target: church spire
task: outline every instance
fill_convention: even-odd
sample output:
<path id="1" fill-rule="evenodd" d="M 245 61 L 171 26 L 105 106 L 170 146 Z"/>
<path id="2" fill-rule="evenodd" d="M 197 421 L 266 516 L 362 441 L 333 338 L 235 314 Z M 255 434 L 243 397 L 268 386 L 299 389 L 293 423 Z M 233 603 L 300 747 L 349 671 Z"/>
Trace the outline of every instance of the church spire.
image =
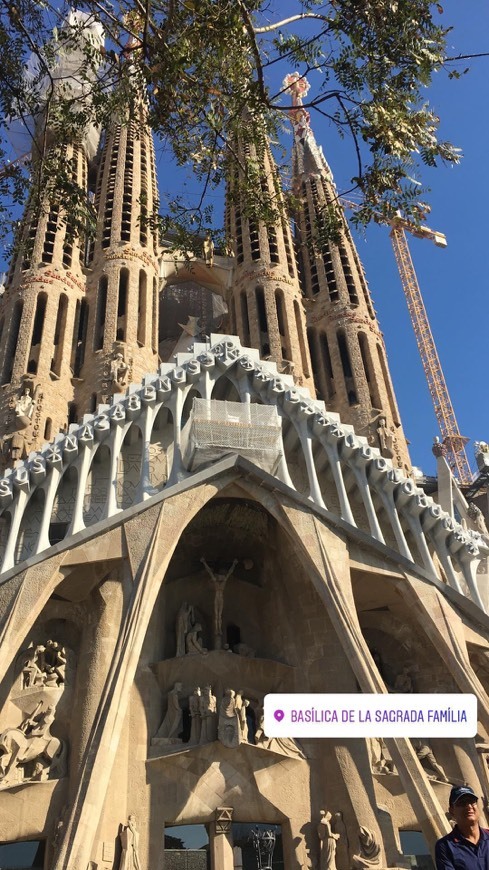
<path id="1" fill-rule="evenodd" d="M 234 240 L 236 263 L 231 302 L 231 327 L 238 333 L 243 344 L 257 348 L 262 357 L 276 361 L 279 371 L 293 375 L 297 383 L 314 390 L 305 327 L 305 317 L 291 230 L 277 170 L 268 144 L 263 136 L 261 143 L 238 141 L 239 166 L 236 162 L 233 175 L 228 181 L 227 202 L 227 230 L 229 238 Z M 254 165 L 263 200 L 272 204 L 273 217 L 267 222 L 255 216 L 243 192 L 244 169 Z"/>
<path id="2" fill-rule="evenodd" d="M 293 159 L 293 188 L 299 204 L 295 215 L 297 248 L 307 307 L 307 332 L 316 389 L 319 397 L 325 401 L 328 409 L 339 413 L 343 421 L 351 423 L 358 434 L 365 436 L 397 465 L 408 471 L 411 465 L 388 367 L 385 347 L 362 266 L 341 207 L 331 170 L 311 130 L 309 113 L 302 102 L 309 89 L 308 81 L 296 72 L 286 77 L 283 84 L 292 98 L 290 116 L 294 132 Z M 331 213 L 340 218 L 339 236 L 334 242 L 328 238 L 327 227 Z"/>

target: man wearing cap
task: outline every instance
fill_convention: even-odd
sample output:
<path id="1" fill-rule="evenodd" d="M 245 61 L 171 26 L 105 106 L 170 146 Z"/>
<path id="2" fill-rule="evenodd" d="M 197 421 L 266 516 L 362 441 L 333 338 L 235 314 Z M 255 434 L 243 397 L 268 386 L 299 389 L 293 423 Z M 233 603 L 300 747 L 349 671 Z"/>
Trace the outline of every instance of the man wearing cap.
<path id="1" fill-rule="evenodd" d="M 489 830 L 481 828 L 479 824 L 480 811 L 478 804 L 478 798 L 473 789 L 467 786 L 456 786 L 451 789 L 449 801 L 449 810 L 456 823 L 452 831 L 437 842 L 435 848 L 436 870 L 489 870 Z"/>

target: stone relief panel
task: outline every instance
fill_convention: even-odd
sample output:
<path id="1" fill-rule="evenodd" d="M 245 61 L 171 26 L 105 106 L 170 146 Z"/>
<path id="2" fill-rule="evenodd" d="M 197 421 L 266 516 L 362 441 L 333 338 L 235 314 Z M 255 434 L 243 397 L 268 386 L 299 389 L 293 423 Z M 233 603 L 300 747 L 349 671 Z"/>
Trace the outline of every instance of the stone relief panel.
<path id="1" fill-rule="evenodd" d="M 0 788 L 6 788 L 28 781 L 39 782 L 63 777 L 66 773 L 67 749 L 66 741 L 54 736 L 50 731 L 55 719 L 56 709 L 54 705 L 44 706 L 41 700 L 29 715 L 24 717 L 18 727 L 7 728 L 0 733 Z"/>

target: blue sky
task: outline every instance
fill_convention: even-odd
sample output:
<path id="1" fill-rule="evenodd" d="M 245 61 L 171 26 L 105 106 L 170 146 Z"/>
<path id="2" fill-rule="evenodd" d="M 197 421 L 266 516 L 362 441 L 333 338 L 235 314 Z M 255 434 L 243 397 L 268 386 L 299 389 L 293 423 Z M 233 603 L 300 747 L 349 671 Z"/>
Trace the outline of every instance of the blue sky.
<path id="1" fill-rule="evenodd" d="M 470 71 L 459 80 L 449 81 L 444 73 L 437 74 L 427 95 L 441 119 L 441 135 L 463 149 L 464 157 L 459 167 L 426 168 L 421 181 L 432 190 L 428 197 L 433 209 L 426 223 L 447 235 L 448 247 L 443 250 L 426 241 L 411 239 L 411 251 L 461 433 L 471 439 L 466 451 L 473 467 L 473 440 L 489 440 L 489 413 L 484 389 L 486 380 L 489 308 L 488 291 L 488 252 L 489 248 L 487 206 L 489 200 L 488 163 L 489 116 L 488 101 L 489 57 L 460 63 L 459 70 L 470 65 Z M 410 442 L 412 461 L 428 474 L 434 473 L 435 465 L 431 452 L 432 441 L 438 430 L 386 227 L 371 226 L 363 236 L 356 236 L 359 253 L 364 264 L 386 344 L 390 366 L 405 431 Z M 443 10 L 441 22 L 454 28 L 449 36 L 448 49 L 451 55 L 489 51 L 489 5 L 486 0 L 471 0 L 462 4 L 456 0 L 442 0 Z M 325 118 L 314 114 L 312 124 L 318 142 L 322 145 L 340 191 L 350 187 L 349 179 L 356 169 L 352 143 L 340 140 Z M 156 146 L 162 196 L 175 195 L 183 175 L 170 166 L 166 149 Z M 298 8 L 292 0 L 276 0 L 277 16 L 283 17 Z M 216 222 L 220 221 L 220 197 L 215 196 Z M 310 73 L 310 98 L 314 96 L 315 74 Z M 197 184 L 189 182 L 190 190 L 196 189 Z"/>

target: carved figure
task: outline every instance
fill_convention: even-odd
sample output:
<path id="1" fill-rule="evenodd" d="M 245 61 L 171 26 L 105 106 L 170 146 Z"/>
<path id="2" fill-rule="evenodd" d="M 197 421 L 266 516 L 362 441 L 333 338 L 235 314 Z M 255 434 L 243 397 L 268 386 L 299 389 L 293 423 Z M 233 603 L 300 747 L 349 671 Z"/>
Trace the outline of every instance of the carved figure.
<path id="1" fill-rule="evenodd" d="M 222 744 L 230 748 L 234 748 L 238 746 L 240 742 L 240 727 L 236 702 L 236 694 L 234 690 L 230 689 L 226 689 L 220 705 L 219 714 L 218 733 L 218 737 Z"/>
<path id="2" fill-rule="evenodd" d="M 387 427 L 386 420 L 384 417 L 380 417 L 378 421 L 377 434 L 380 447 L 381 455 L 386 458 L 394 458 L 393 441 L 393 437 Z"/>
<path id="3" fill-rule="evenodd" d="M 156 735 L 157 738 L 165 738 L 177 740 L 182 730 L 182 721 L 183 715 L 180 703 L 180 696 L 182 689 L 182 683 L 177 682 L 167 696 L 167 711 L 165 716 Z"/>
<path id="4" fill-rule="evenodd" d="M 199 743 L 201 735 L 201 691 L 200 687 L 196 687 L 193 693 L 189 698 L 189 709 L 191 720 L 191 731 L 189 740 L 190 744 L 195 744 Z"/>
<path id="5" fill-rule="evenodd" d="M 331 823 L 332 819 L 332 814 L 328 811 L 320 810 L 320 820 L 317 827 L 317 831 L 320 842 L 320 870 L 336 870 L 336 851 L 337 845 L 340 835 L 333 832 Z"/>
<path id="6" fill-rule="evenodd" d="M 24 652 L 23 681 L 23 688 L 29 688 L 36 686 L 57 687 L 65 684 L 67 659 L 66 649 L 54 640 L 48 640 L 45 646 L 41 644 L 34 648 L 30 647 Z"/>
<path id="7" fill-rule="evenodd" d="M 394 766 L 392 760 L 386 757 L 385 752 L 385 741 L 381 738 L 372 737 L 367 739 L 367 743 L 369 751 L 371 769 L 372 773 L 379 774 L 392 774 Z"/>
<path id="8" fill-rule="evenodd" d="M 250 702 L 244 698 L 242 689 L 240 689 L 236 695 L 235 702 L 238 717 L 240 732 L 240 742 L 248 742 L 248 725 L 246 715 L 246 710 Z"/>
<path id="9" fill-rule="evenodd" d="M 474 524 L 477 531 L 484 535 L 488 536 L 488 531 L 484 517 L 484 516 L 480 508 L 474 503 L 470 503 L 468 507 L 468 515 Z"/>
<path id="10" fill-rule="evenodd" d="M 26 443 L 24 434 L 21 432 L 15 432 L 11 435 L 6 437 L 4 442 L 7 452 L 14 463 L 26 457 Z"/>
<path id="11" fill-rule="evenodd" d="M 203 256 L 206 264 L 210 269 L 213 265 L 214 259 L 214 244 L 210 235 L 208 233 L 203 243 Z"/>
<path id="12" fill-rule="evenodd" d="M 22 669 L 23 679 L 23 688 L 30 688 L 37 684 L 42 684 L 44 681 L 44 675 L 37 663 L 38 657 L 38 649 L 31 646 L 25 652 L 24 664 Z"/>
<path id="13" fill-rule="evenodd" d="M 128 816 L 128 821 L 127 825 L 122 827 L 120 834 L 120 839 L 122 847 L 122 853 L 119 866 L 119 870 L 141 870 L 141 866 L 138 852 L 139 842 L 139 833 L 136 826 L 136 817 L 132 814 Z"/>
<path id="14" fill-rule="evenodd" d="M 114 354 L 114 355 L 110 365 L 110 374 L 114 388 L 123 389 L 126 385 L 126 377 L 128 370 L 128 366 L 125 361 L 123 353 L 119 351 Z"/>
<path id="15" fill-rule="evenodd" d="M 427 767 L 434 771 L 434 776 L 428 777 L 443 782 L 450 782 L 440 764 L 438 764 L 431 747 L 429 743 L 420 738 L 413 738 L 411 741 L 417 756 L 421 763 L 422 767 L 426 769 Z"/>
<path id="16" fill-rule="evenodd" d="M 360 853 L 353 856 L 352 863 L 354 870 L 364 870 L 380 863 L 380 853 L 381 849 L 376 840 L 375 834 L 364 826 L 361 826 L 359 831 Z"/>
<path id="17" fill-rule="evenodd" d="M 395 692 L 404 693 L 414 693 L 414 686 L 411 673 L 409 668 L 406 664 L 402 669 L 400 673 L 396 676 L 393 687 Z"/>
<path id="18" fill-rule="evenodd" d="M 15 416 L 24 420 L 26 426 L 32 418 L 34 407 L 34 401 L 31 392 L 31 388 L 26 385 L 23 392 L 18 399 L 15 405 Z"/>
<path id="19" fill-rule="evenodd" d="M 200 700 L 201 727 L 200 744 L 216 741 L 217 737 L 217 699 L 212 693 L 212 689 L 210 685 L 206 685 L 203 690 Z"/>
<path id="20" fill-rule="evenodd" d="M 189 632 L 194 621 L 194 616 L 193 607 L 186 602 L 183 602 L 177 614 L 176 627 L 176 655 L 177 657 L 185 655 L 186 649 L 185 643 L 187 634 Z"/>
<path id="21" fill-rule="evenodd" d="M 187 654 L 207 654 L 207 649 L 203 647 L 201 637 L 199 637 L 202 631 L 202 627 L 200 623 L 195 623 L 187 634 L 186 637 L 186 650 Z"/>
<path id="22" fill-rule="evenodd" d="M 216 573 L 209 567 L 203 555 L 200 560 L 209 574 L 214 590 L 214 606 L 213 610 L 214 620 L 214 634 L 217 639 L 222 635 L 222 617 L 224 598 L 224 589 L 227 581 L 233 572 L 239 560 L 234 560 L 229 570 L 226 574 L 222 573 Z"/>
<path id="23" fill-rule="evenodd" d="M 31 778 L 40 778 L 45 779 L 57 772 L 60 776 L 66 747 L 63 741 L 51 735 L 50 729 L 55 717 L 53 706 L 49 706 L 43 711 L 41 701 L 32 714 L 25 719 L 18 728 L 8 728 L 0 736 L 0 749 L 2 753 L 0 760 L 0 780 L 8 781 L 17 770 L 30 762 L 36 762 Z"/>

